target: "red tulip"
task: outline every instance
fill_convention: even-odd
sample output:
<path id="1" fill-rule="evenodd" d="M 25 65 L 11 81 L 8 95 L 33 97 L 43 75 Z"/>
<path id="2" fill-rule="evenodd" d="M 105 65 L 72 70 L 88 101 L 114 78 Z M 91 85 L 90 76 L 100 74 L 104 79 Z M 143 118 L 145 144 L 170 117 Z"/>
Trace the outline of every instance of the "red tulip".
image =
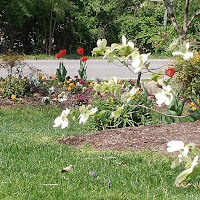
<path id="1" fill-rule="evenodd" d="M 61 57 L 62 56 L 66 55 L 66 49 L 62 50 L 60 50 Z"/>
<path id="2" fill-rule="evenodd" d="M 84 49 L 83 48 L 79 48 L 78 47 L 77 52 L 79 55 L 83 55 L 84 51 Z"/>
<path id="3" fill-rule="evenodd" d="M 63 56 L 59 53 L 56 53 L 55 55 L 58 59 L 62 57 Z"/>
<path id="4" fill-rule="evenodd" d="M 81 59 L 83 63 L 84 62 L 88 60 L 89 59 L 85 56 L 84 55 Z"/>
<path id="5" fill-rule="evenodd" d="M 165 74 L 170 77 L 172 77 L 175 73 L 175 68 L 170 68 L 166 70 L 165 69 Z"/>

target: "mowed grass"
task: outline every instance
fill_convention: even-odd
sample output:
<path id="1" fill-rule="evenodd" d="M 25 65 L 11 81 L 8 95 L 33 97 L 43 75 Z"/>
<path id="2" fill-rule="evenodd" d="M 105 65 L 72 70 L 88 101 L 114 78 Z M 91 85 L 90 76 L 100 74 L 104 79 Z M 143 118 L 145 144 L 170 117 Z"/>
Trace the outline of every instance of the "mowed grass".
<path id="1" fill-rule="evenodd" d="M 41 200 L 45 199 L 52 200 L 115 200 L 127 199 L 134 200 L 163 200 L 200 199 L 200 190 L 193 187 L 183 188 L 178 188 L 173 185 L 176 176 L 180 173 L 182 169 L 170 170 L 172 158 L 157 152 L 133 152 L 125 151 L 121 152 L 111 151 L 96 151 L 88 146 L 78 149 L 65 145 L 60 144 L 55 140 L 65 136 L 78 135 L 94 131 L 95 127 L 90 127 L 86 125 L 82 126 L 77 125 L 63 130 L 59 128 L 53 128 L 53 121 L 62 112 L 59 109 L 50 107 L 36 108 L 10 109 L 6 108 L 0 110 L 0 199 L 11 200 Z M 70 164 L 74 165 L 74 170 L 65 173 L 61 173 L 62 169 Z M 96 171 L 93 175 L 89 174 L 90 171 Z"/>

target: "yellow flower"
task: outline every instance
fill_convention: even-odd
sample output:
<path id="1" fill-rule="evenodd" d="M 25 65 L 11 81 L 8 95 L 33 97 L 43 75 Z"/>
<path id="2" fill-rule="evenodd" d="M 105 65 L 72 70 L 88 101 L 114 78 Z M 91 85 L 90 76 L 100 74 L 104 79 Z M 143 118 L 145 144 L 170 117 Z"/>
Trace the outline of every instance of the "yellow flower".
<path id="1" fill-rule="evenodd" d="M 194 111 L 198 109 L 197 108 L 196 106 L 192 106 L 192 110 Z"/>
<path id="2" fill-rule="evenodd" d="M 198 105 L 200 102 L 200 100 L 198 98 L 197 101 Z"/>
<path id="3" fill-rule="evenodd" d="M 52 78 L 54 81 L 56 79 L 57 75 L 56 73 L 55 73 Z"/>
<path id="4" fill-rule="evenodd" d="M 110 101 L 113 102 L 114 101 L 112 97 L 110 97 Z"/>
<path id="5" fill-rule="evenodd" d="M 12 94 L 11 97 L 11 98 L 13 101 L 16 97 L 16 95 Z"/>
<path id="6" fill-rule="evenodd" d="M 117 84 L 121 84 L 122 82 L 123 81 L 119 80 L 118 79 Z"/>
<path id="7" fill-rule="evenodd" d="M 194 106 L 196 104 L 193 102 L 191 102 L 191 106 Z"/>
<path id="8" fill-rule="evenodd" d="M 70 91 L 71 91 L 72 88 L 71 87 L 67 87 L 67 90 Z"/>
<path id="9" fill-rule="evenodd" d="M 91 84 L 88 86 L 93 87 L 93 83 L 89 83 Z"/>
<path id="10" fill-rule="evenodd" d="M 75 84 L 73 82 L 69 84 L 69 86 L 74 87 L 75 87 Z"/>
<path id="11" fill-rule="evenodd" d="M 138 89 L 136 92 L 137 94 L 141 94 L 141 93 Z"/>
<path id="12" fill-rule="evenodd" d="M 38 74 L 35 76 L 38 78 L 41 76 Z"/>
<path id="13" fill-rule="evenodd" d="M 135 99 L 135 96 L 130 97 L 133 99 Z"/>
<path id="14" fill-rule="evenodd" d="M 110 100 L 109 99 L 106 100 L 109 104 Z"/>
<path id="15" fill-rule="evenodd" d="M 41 79 L 44 81 L 46 80 L 46 79 L 43 75 Z"/>
<path id="16" fill-rule="evenodd" d="M 70 82 L 68 79 L 67 83 L 69 84 Z"/>

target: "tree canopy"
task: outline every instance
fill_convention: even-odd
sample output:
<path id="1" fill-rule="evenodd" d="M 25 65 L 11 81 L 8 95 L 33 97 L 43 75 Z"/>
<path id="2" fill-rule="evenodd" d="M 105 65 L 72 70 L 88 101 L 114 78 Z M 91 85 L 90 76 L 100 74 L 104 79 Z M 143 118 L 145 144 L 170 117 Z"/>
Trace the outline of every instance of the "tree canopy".
<path id="1" fill-rule="evenodd" d="M 108 43 L 119 42 L 123 33 L 129 39 L 134 41 L 142 52 L 162 52 L 169 43 L 177 35 L 177 31 L 186 34 L 183 36 L 199 41 L 200 22 L 198 12 L 200 11 L 198 0 L 186 0 L 190 5 L 186 9 L 186 4 L 181 0 L 174 0 L 172 8 L 169 0 L 162 1 L 136 0 L 113 0 L 109 1 L 103 0 L 5 0 L 0 2 L 0 53 L 4 53 L 10 50 L 20 53 L 31 54 L 36 54 L 40 53 L 53 54 L 61 49 L 67 49 L 67 53 L 74 53 L 78 47 L 84 47 L 87 54 L 89 54 L 96 44 L 97 38 L 106 38 Z M 166 8 L 168 11 L 167 26 L 164 28 L 164 14 Z M 176 29 L 173 23 L 171 23 L 173 16 L 175 17 L 175 21 L 180 30 Z M 185 11 L 187 11 L 188 17 L 185 16 Z M 172 12 L 170 15 L 170 7 Z"/>

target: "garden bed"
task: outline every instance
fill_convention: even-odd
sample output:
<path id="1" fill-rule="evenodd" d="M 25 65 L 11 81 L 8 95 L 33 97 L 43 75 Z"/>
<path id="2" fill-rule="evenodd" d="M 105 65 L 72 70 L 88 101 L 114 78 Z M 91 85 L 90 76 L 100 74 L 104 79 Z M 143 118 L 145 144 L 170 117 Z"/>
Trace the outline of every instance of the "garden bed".
<path id="1" fill-rule="evenodd" d="M 167 143 L 171 140 L 180 140 L 187 144 L 190 143 L 195 143 L 200 148 L 200 121 L 196 122 L 177 123 L 171 124 L 161 124 L 150 126 L 131 127 L 118 129 L 110 129 L 101 131 L 94 133 L 86 134 L 78 136 L 73 136 L 65 138 L 58 139 L 59 142 L 77 147 L 83 147 L 84 145 L 88 145 L 92 147 L 96 150 L 134 150 L 138 151 L 147 150 L 156 150 L 166 152 L 166 147 Z"/>

